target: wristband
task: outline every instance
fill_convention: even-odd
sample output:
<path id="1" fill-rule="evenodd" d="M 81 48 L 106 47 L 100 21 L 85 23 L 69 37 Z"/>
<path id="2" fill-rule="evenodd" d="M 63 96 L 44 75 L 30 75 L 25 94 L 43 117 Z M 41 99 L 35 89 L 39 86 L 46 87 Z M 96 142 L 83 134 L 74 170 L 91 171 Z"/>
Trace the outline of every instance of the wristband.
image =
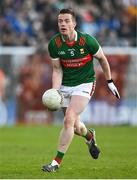
<path id="1" fill-rule="evenodd" d="M 114 81 L 111 79 L 106 81 L 108 82 L 106 83 L 110 83 Z"/>

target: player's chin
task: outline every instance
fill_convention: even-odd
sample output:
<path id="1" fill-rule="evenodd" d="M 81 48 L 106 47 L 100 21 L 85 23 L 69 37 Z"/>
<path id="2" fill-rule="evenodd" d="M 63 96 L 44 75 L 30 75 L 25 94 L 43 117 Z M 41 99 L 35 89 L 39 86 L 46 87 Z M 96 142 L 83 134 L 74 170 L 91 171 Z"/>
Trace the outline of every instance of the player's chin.
<path id="1" fill-rule="evenodd" d="M 65 30 L 60 30 L 60 33 L 65 36 L 66 35 L 68 35 L 68 32 Z"/>

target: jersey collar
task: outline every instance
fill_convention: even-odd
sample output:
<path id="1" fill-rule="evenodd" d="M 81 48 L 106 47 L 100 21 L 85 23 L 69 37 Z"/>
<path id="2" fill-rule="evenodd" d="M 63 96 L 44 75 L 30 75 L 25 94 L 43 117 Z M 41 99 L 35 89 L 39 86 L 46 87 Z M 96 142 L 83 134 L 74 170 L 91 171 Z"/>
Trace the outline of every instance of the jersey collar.
<path id="1" fill-rule="evenodd" d="M 75 37 L 74 41 L 77 41 L 78 39 L 78 34 L 76 30 L 75 33 Z M 65 42 L 65 40 L 63 36 L 61 34 L 62 41 Z"/>

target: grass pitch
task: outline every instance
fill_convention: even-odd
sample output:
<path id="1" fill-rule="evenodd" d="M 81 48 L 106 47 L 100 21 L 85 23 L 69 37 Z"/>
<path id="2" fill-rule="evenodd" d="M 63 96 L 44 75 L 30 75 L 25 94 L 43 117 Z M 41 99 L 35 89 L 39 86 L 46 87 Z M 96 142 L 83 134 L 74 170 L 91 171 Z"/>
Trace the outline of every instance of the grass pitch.
<path id="1" fill-rule="evenodd" d="M 96 131 L 97 137 L 97 141 L 102 151 L 98 160 L 95 160 L 90 157 L 87 147 L 83 139 L 77 136 L 75 136 L 71 145 L 67 153 L 64 158 L 63 162 L 58 172 L 52 173 L 48 173 L 41 171 L 41 166 L 46 163 L 49 163 L 56 154 L 56 149 L 58 136 L 61 128 L 60 126 L 18 126 L 14 127 L 4 127 L 0 128 L 0 178 L 10 179 L 63 179 L 67 178 L 72 179 L 97 179 L 95 178 L 104 179 L 109 179 L 113 178 L 118 179 L 128 179 L 137 178 L 137 127 L 130 127 L 126 126 L 116 127 L 108 127 L 100 126 L 94 127 Z"/>

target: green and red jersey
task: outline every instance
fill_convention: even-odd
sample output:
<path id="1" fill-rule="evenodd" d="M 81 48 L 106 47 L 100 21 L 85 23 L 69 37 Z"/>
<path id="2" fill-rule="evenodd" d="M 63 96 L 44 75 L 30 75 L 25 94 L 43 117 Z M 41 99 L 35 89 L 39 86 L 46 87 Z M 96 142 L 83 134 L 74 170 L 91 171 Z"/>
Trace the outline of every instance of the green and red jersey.
<path id="1" fill-rule="evenodd" d="M 74 86 L 79 85 L 83 83 L 87 83 L 95 81 L 95 73 L 93 63 L 93 55 L 95 55 L 99 49 L 100 45 L 99 44 L 95 38 L 87 34 L 77 31 L 75 41 L 71 42 L 65 42 L 65 41 L 60 33 L 57 34 L 50 40 L 48 48 L 50 56 L 51 56 L 52 60 L 60 60 L 60 62 L 62 66 L 63 74 L 62 85 L 69 86 Z"/>

